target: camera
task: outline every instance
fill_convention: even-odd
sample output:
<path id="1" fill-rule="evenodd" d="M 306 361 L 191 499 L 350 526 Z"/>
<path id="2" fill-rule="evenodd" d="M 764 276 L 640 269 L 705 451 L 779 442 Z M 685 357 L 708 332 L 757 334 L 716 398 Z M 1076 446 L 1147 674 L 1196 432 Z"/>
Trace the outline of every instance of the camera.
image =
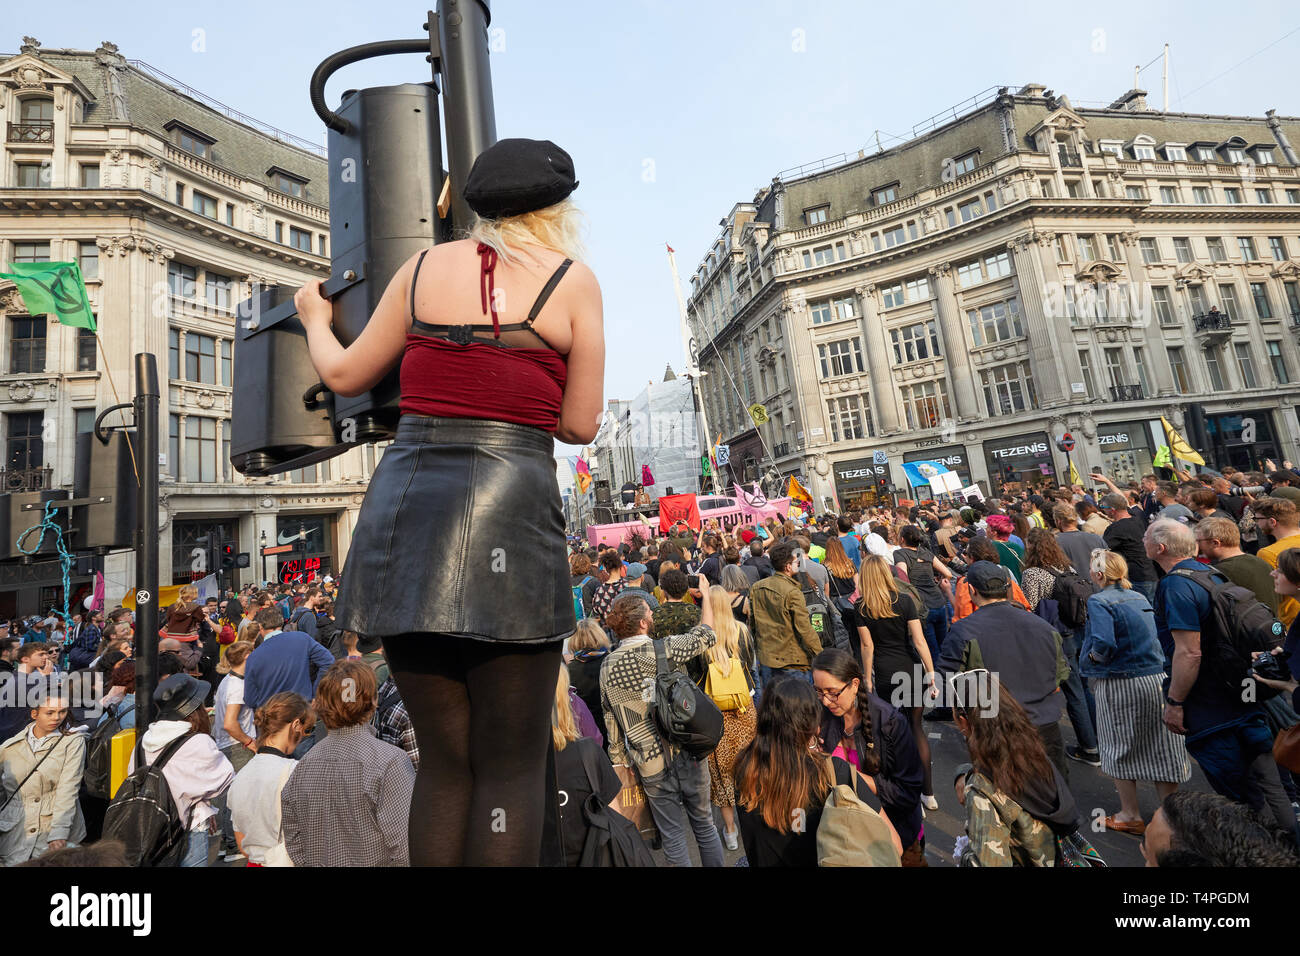
<path id="1" fill-rule="evenodd" d="M 1252 672 L 1258 676 L 1272 680 L 1285 681 L 1290 679 L 1290 675 L 1283 667 L 1284 662 L 1289 658 L 1289 654 L 1285 652 L 1280 654 L 1262 653 L 1253 659 L 1251 665 Z"/>
<path id="2" fill-rule="evenodd" d="M 1268 489 L 1264 486 L 1240 486 L 1234 485 L 1230 488 L 1229 495 L 1240 497 L 1249 494 L 1253 496 L 1264 494 Z"/>

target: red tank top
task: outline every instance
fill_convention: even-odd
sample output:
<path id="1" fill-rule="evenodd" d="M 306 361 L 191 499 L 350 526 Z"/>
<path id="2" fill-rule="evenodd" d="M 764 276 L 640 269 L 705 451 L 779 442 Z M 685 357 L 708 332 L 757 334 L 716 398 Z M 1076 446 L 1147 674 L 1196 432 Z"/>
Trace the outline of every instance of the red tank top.
<path id="1" fill-rule="evenodd" d="M 492 318 L 492 340 L 474 338 L 475 326 L 435 326 L 417 320 L 414 311 L 415 288 L 426 251 L 418 260 L 411 286 L 412 329 L 407 337 L 400 373 L 400 413 L 438 417 L 496 420 L 532 426 L 554 433 L 558 422 L 567 374 L 567 358 L 550 347 L 533 348 L 505 346 L 499 342 L 501 331 L 527 331 L 545 344 L 531 325 L 572 262 L 567 257 L 545 285 L 524 322 L 502 326 L 498 321 L 494 290 L 495 250 L 480 242 L 482 308 Z"/>

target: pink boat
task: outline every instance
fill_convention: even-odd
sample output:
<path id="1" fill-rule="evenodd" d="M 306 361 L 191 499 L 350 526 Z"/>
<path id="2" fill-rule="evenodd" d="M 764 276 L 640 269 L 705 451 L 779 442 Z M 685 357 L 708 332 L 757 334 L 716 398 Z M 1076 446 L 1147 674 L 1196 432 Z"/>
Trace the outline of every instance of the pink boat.
<path id="1" fill-rule="evenodd" d="M 774 516 L 782 521 L 786 518 L 790 502 L 788 497 L 770 500 L 766 504 L 755 506 L 731 496 L 696 495 L 702 526 L 716 518 L 722 530 L 730 530 L 740 525 L 757 523 Z M 638 520 L 605 524 L 588 525 L 586 529 L 590 545 L 604 544 L 610 546 L 616 546 L 630 539 L 634 532 L 648 538 L 659 534 L 659 521 L 652 517 L 650 527 Z"/>

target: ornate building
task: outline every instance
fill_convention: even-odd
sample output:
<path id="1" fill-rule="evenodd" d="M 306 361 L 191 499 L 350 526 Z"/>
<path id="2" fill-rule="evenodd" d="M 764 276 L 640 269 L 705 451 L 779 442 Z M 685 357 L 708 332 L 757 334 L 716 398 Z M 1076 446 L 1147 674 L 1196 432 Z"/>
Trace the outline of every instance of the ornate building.
<path id="1" fill-rule="evenodd" d="M 1074 108 L 1067 98 L 1033 85 L 982 93 L 974 110 L 921 123 L 924 134 L 875 155 L 860 153 L 780 174 L 749 203 L 736 205 L 693 278 L 688 313 L 701 353 L 708 417 L 730 442 L 737 469 L 805 475 L 819 506 L 870 504 L 892 485 L 905 495 L 904 461 L 939 459 L 988 493 L 1064 480 L 1067 464 L 1054 439 L 1069 430 L 1079 443 L 1072 460 L 1081 474 L 1099 466 L 1123 482 L 1147 472 L 1162 440 L 1160 416 L 1183 428 L 1185 407 L 1197 405 L 1195 441 L 1220 465 L 1251 466 L 1263 457 L 1300 459 L 1297 383 L 1300 366 L 1300 162 L 1291 144 L 1300 134 L 1300 120 L 1283 117 L 1206 116 L 1152 111 L 1136 89 L 1103 109 Z M 756 429 L 745 408 L 763 403 L 771 422 Z"/>
<path id="2" fill-rule="evenodd" d="M 293 285 L 328 274 L 327 168 L 323 150 L 236 113 L 105 43 L 94 52 L 46 49 L 27 37 L 20 53 L 0 60 L 0 262 L 79 261 L 101 336 L 24 314 L 21 298 L 8 282 L 0 286 L 0 425 L 6 489 L 72 486 L 76 435 L 89 429 L 98 411 L 133 396 L 133 355 L 144 350 L 157 355 L 163 394 L 160 421 L 162 583 L 187 580 L 206 570 L 195 540 L 209 534 L 252 555 L 252 567 L 237 574 L 239 584 L 263 579 L 259 546 L 291 543 L 296 550 L 266 559 L 266 577 L 276 578 L 281 561 L 296 560 L 320 574 L 341 566 L 377 449 L 354 449 L 318 467 L 270 479 L 244 479 L 229 466 L 229 445 L 234 353 L 234 308 L 261 285 Z M 47 608 L 58 585 L 57 567 L 38 565 L 26 568 L 0 567 L 0 617 Z M 133 554 L 121 553 L 105 557 L 109 605 L 133 584 Z"/>

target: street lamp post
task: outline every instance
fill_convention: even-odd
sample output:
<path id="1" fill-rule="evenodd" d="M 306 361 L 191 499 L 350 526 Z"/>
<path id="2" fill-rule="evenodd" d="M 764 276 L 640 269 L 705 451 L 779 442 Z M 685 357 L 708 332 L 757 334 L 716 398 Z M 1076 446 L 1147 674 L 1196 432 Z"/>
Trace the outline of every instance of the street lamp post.
<path id="1" fill-rule="evenodd" d="M 262 529 L 260 533 L 261 559 L 262 582 L 264 588 L 267 582 L 266 569 L 266 557 L 267 537 L 265 529 Z"/>

